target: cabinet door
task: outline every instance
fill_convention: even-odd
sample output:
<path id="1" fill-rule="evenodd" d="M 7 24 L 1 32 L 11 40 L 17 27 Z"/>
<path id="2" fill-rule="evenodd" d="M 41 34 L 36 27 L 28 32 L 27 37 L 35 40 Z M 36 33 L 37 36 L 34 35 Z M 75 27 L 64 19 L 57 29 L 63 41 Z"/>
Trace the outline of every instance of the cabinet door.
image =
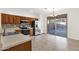
<path id="1" fill-rule="evenodd" d="M 22 17 L 21 15 L 21 20 L 26 20 L 27 18 L 26 17 Z"/>
<path id="2" fill-rule="evenodd" d="M 9 24 L 13 24 L 13 16 L 12 15 L 8 15 L 8 22 Z"/>
<path id="3" fill-rule="evenodd" d="M 6 20 L 5 14 L 1 14 L 1 23 L 4 24 L 5 24 L 5 18 Z"/>
<path id="4" fill-rule="evenodd" d="M 28 20 L 30 25 L 31 23 L 32 25 L 32 19 L 31 18 Z"/>
<path id="5" fill-rule="evenodd" d="M 13 24 L 13 16 L 11 15 L 6 14 L 2 14 L 2 24 Z"/>
<path id="6" fill-rule="evenodd" d="M 33 34 L 33 29 L 30 29 L 29 32 L 30 32 L 30 36 L 34 35 Z"/>
<path id="7" fill-rule="evenodd" d="M 14 24 L 20 24 L 20 17 L 18 16 L 14 16 Z"/>
<path id="8" fill-rule="evenodd" d="M 2 24 L 9 24 L 9 15 L 5 14 L 2 14 Z"/>
<path id="9" fill-rule="evenodd" d="M 4 19 L 5 24 L 9 24 L 9 17 L 6 13 L 5 16 L 5 21 Z"/>

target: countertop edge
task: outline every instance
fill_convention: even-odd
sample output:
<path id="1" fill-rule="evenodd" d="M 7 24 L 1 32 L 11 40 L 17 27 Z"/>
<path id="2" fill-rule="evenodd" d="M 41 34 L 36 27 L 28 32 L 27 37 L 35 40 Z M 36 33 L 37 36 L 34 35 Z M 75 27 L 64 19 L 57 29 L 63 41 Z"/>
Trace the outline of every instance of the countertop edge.
<path id="1" fill-rule="evenodd" d="M 16 46 L 22 44 L 26 42 L 31 41 L 31 39 L 26 40 L 21 42 L 19 42 L 13 45 L 0 49 L 0 51 L 4 51 L 5 50 Z"/>

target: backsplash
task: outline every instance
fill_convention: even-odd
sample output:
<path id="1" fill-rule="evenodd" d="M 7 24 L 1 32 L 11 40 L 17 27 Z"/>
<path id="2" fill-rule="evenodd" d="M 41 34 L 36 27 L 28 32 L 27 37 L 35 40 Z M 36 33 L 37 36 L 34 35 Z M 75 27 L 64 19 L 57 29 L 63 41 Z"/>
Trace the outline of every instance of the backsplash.
<path id="1" fill-rule="evenodd" d="M 18 34 L 14 31 L 17 29 L 19 29 L 19 24 L 2 24 L 3 36 L 10 35 Z"/>
<path id="2" fill-rule="evenodd" d="M 2 28 L 14 28 L 19 27 L 19 24 L 2 24 Z"/>

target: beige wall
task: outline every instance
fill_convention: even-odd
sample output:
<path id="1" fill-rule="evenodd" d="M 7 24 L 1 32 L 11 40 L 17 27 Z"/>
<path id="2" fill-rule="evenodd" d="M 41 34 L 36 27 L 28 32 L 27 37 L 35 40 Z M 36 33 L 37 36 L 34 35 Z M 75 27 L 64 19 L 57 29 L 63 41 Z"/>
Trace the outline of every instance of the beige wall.
<path id="1" fill-rule="evenodd" d="M 0 14 L 0 29 L 1 27 L 1 12 Z"/>
<path id="2" fill-rule="evenodd" d="M 70 8 L 66 9 L 63 9 L 57 12 L 54 13 L 57 14 L 62 14 L 67 13 L 68 15 L 68 38 L 76 39 L 79 40 L 79 8 Z"/>

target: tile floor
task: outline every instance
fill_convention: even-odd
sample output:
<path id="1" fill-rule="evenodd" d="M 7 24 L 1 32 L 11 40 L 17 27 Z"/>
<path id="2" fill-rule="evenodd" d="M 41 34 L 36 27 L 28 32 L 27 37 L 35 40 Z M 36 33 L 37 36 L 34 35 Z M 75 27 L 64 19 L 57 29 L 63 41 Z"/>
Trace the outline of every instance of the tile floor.
<path id="1" fill-rule="evenodd" d="M 49 34 L 44 34 L 37 36 L 33 37 L 32 42 L 32 51 L 78 51 L 79 49 L 79 40 L 68 39 L 63 37 L 54 36 Z"/>

